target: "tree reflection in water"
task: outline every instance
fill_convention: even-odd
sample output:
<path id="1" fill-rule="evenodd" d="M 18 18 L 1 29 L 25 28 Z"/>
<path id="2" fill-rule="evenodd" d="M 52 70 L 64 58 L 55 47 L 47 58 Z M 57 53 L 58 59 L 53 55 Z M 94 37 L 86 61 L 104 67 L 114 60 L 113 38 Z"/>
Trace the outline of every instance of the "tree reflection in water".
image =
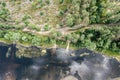
<path id="1" fill-rule="evenodd" d="M 31 58 L 33 59 L 24 58 L 18 59 L 13 56 L 10 58 L 5 58 L 5 57 L 3 54 L 3 52 L 4 52 L 4 54 L 7 52 L 3 51 L 3 47 L 0 50 L 0 61 L 1 61 L 0 66 L 0 80 L 65 80 L 70 78 L 70 77 L 75 80 L 90 80 L 88 79 L 95 80 L 114 80 L 114 78 L 120 77 L 120 63 L 115 59 L 106 57 L 106 56 L 99 54 L 93 52 L 85 48 L 80 50 L 76 50 L 74 51 L 70 50 L 66 52 L 66 49 L 57 48 L 54 52 L 54 54 L 50 55 L 51 49 L 48 49 L 47 52 L 48 55 L 44 56 L 45 57 Z M 5 49 L 4 50 L 8 50 L 8 47 L 4 47 Z M 2 54 L 3 56 L 3 58 L 1 58 L 2 56 Z M 15 53 L 14 51 L 13 53 Z M 74 57 L 73 55 L 74 53 Z"/>

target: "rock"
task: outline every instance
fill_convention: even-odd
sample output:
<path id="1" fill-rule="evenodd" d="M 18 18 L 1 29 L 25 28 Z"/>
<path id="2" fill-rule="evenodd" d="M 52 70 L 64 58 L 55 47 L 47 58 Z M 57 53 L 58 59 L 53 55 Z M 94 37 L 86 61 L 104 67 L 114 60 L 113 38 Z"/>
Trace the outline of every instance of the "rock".
<path id="1" fill-rule="evenodd" d="M 4 80 L 16 80 L 14 75 L 10 72 L 9 72 L 5 74 Z"/>
<path id="2" fill-rule="evenodd" d="M 61 80 L 79 80 L 73 76 L 69 75 L 69 76 L 64 77 L 66 78 L 60 79 Z"/>
<path id="3" fill-rule="evenodd" d="M 16 45 L 17 51 L 16 52 L 16 56 L 20 58 L 23 57 L 32 58 L 37 57 L 45 54 L 44 52 L 44 54 L 41 52 L 41 48 L 40 47 L 32 46 L 25 46 L 18 44 Z"/>
<path id="4" fill-rule="evenodd" d="M 120 80 L 120 77 L 116 78 L 110 79 L 108 80 Z"/>

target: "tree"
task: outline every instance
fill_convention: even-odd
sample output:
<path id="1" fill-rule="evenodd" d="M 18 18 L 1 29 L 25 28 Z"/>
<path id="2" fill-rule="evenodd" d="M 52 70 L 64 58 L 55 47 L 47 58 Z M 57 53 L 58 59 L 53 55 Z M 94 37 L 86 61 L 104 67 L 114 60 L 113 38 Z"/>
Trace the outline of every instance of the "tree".
<path id="1" fill-rule="evenodd" d="M 66 25 L 69 26 L 73 26 L 75 23 L 75 19 L 73 15 L 71 14 L 67 14 L 66 19 Z"/>
<path id="2" fill-rule="evenodd" d="M 28 41 L 27 36 L 25 36 L 25 35 L 21 37 L 21 40 L 27 42 Z"/>
<path id="3" fill-rule="evenodd" d="M 13 33 L 12 38 L 12 40 L 16 42 L 19 41 L 21 36 L 20 37 L 20 33 Z"/>
<path id="4" fill-rule="evenodd" d="M 0 30 L 0 38 L 3 38 L 5 34 L 4 31 Z"/>
<path id="5" fill-rule="evenodd" d="M 6 33 L 4 37 L 7 41 L 8 40 L 12 41 L 12 38 L 13 32 L 10 32 L 10 31 Z"/>
<path id="6" fill-rule="evenodd" d="M 0 20 L 7 21 L 10 17 L 9 13 L 10 15 L 10 13 L 8 9 L 6 7 L 6 3 L 4 2 L 3 2 L 1 7 L 0 5 Z"/>
<path id="7" fill-rule="evenodd" d="M 38 46 L 40 45 L 41 41 L 40 37 L 38 37 L 34 36 L 32 40 L 32 44 Z"/>
<path id="8" fill-rule="evenodd" d="M 109 49 L 111 42 L 112 42 L 111 39 L 107 39 L 104 43 L 104 46 L 102 46 L 106 49 Z"/>
<path id="9" fill-rule="evenodd" d="M 91 50 L 95 50 L 96 48 L 96 43 L 91 41 L 90 39 L 85 39 L 84 44 L 83 42 L 83 47 L 86 47 Z"/>
<path id="10" fill-rule="evenodd" d="M 112 44 L 112 50 L 116 51 L 117 47 L 117 45 L 114 41 Z"/>

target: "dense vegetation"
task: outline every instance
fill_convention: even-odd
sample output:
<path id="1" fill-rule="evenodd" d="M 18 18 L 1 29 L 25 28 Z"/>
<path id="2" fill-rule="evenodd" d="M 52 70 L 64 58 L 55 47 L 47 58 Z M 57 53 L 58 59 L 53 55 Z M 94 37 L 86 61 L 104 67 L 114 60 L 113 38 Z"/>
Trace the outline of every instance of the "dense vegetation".
<path id="1" fill-rule="evenodd" d="M 93 27 L 83 30 L 78 30 L 75 32 L 73 32 L 69 34 L 63 36 L 60 32 L 54 33 L 52 32 L 50 36 L 46 36 L 36 35 L 32 33 L 27 32 L 23 32 L 19 30 L 15 30 L 13 29 L 12 31 L 8 29 L 9 30 L 0 30 L 0 38 L 2 39 L 6 39 L 4 40 L 18 43 L 26 43 L 38 46 L 43 46 L 48 43 L 51 44 L 55 44 L 55 43 L 59 45 L 63 45 L 65 44 L 66 46 L 66 41 L 70 40 L 69 41 L 71 42 L 71 46 L 74 47 L 79 48 L 86 47 L 92 50 L 99 50 L 101 51 L 106 49 L 109 50 L 116 52 L 120 54 L 119 52 L 120 46 L 119 37 L 118 33 L 119 35 L 120 28 L 116 26 L 112 27 L 102 26 L 103 27 L 94 26 Z M 59 37 L 61 38 L 58 38 Z"/>
<path id="2" fill-rule="evenodd" d="M 25 1 L 19 0 L 11 0 L 5 1 L 5 2 L 1 0 L 0 3 L 0 21 L 12 21 L 19 25 L 22 23 L 24 23 L 25 26 L 34 26 L 43 24 L 48 25 L 52 25 L 50 26 L 56 27 L 56 25 L 58 25 L 62 27 L 64 26 L 64 27 L 78 25 L 82 24 L 86 25 L 100 23 L 98 24 L 105 23 L 118 23 L 120 20 L 120 6 L 119 8 L 120 2 L 118 1 L 112 0 L 114 1 L 106 0 L 30 0 L 23 2 Z"/>
<path id="3" fill-rule="evenodd" d="M 46 46 L 56 44 L 65 46 L 67 41 L 70 41 L 70 46 L 72 47 L 79 48 L 86 47 L 92 50 L 103 51 L 103 50 L 107 50 L 117 53 L 115 54 L 120 54 L 120 24 L 119 26 L 120 20 L 120 2 L 107 0 L 28 0 L 24 2 L 25 1 L 19 0 L 12 0 L 4 1 L 0 0 L 0 40 L 2 41 L 19 43 L 24 44 L 26 44 L 38 46 Z M 64 29 L 62 30 L 66 33 L 64 35 L 60 29 Z M 65 29 L 68 28 L 67 32 Z M 68 30 L 71 29 L 70 31 Z M 47 32 L 49 33 L 44 33 Z"/>

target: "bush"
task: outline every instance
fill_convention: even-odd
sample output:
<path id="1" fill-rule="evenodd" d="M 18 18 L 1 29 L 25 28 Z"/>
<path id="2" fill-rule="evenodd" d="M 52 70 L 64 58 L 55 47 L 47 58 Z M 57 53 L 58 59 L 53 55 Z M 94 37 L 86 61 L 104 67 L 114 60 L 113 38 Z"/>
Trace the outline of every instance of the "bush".
<path id="1" fill-rule="evenodd" d="M 40 37 L 38 37 L 34 36 L 31 42 L 33 45 L 39 46 L 41 42 L 41 41 Z"/>
<path id="2" fill-rule="evenodd" d="M 49 25 L 45 25 L 44 28 L 45 32 L 46 31 L 50 30 L 51 27 Z"/>
<path id="3" fill-rule="evenodd" d="M 3 38 L 5 33 L 4 31 L 0 30 L 0 38 Z"/>
<path id="4" fill-rule="evenodd" d="M 1 7 L 0 10 L 0 20 L 7 21 L 10 17 L 9 13 L 10 15 L 10 13 L 8 9 L 4 7 Z"/>
<path id="5" fill-rule="evenodd" d="M 73 15 L 72 14 L 68 14 L 66 17 L 66 25 L 72 27 L 75 23 L 75 19 Z"/>
<path id="6" fill-rule="evenodd" d="M 29 24 L 28 27 L 33 30 L 40 31 L 40 28 L 34 24 Z"/>

